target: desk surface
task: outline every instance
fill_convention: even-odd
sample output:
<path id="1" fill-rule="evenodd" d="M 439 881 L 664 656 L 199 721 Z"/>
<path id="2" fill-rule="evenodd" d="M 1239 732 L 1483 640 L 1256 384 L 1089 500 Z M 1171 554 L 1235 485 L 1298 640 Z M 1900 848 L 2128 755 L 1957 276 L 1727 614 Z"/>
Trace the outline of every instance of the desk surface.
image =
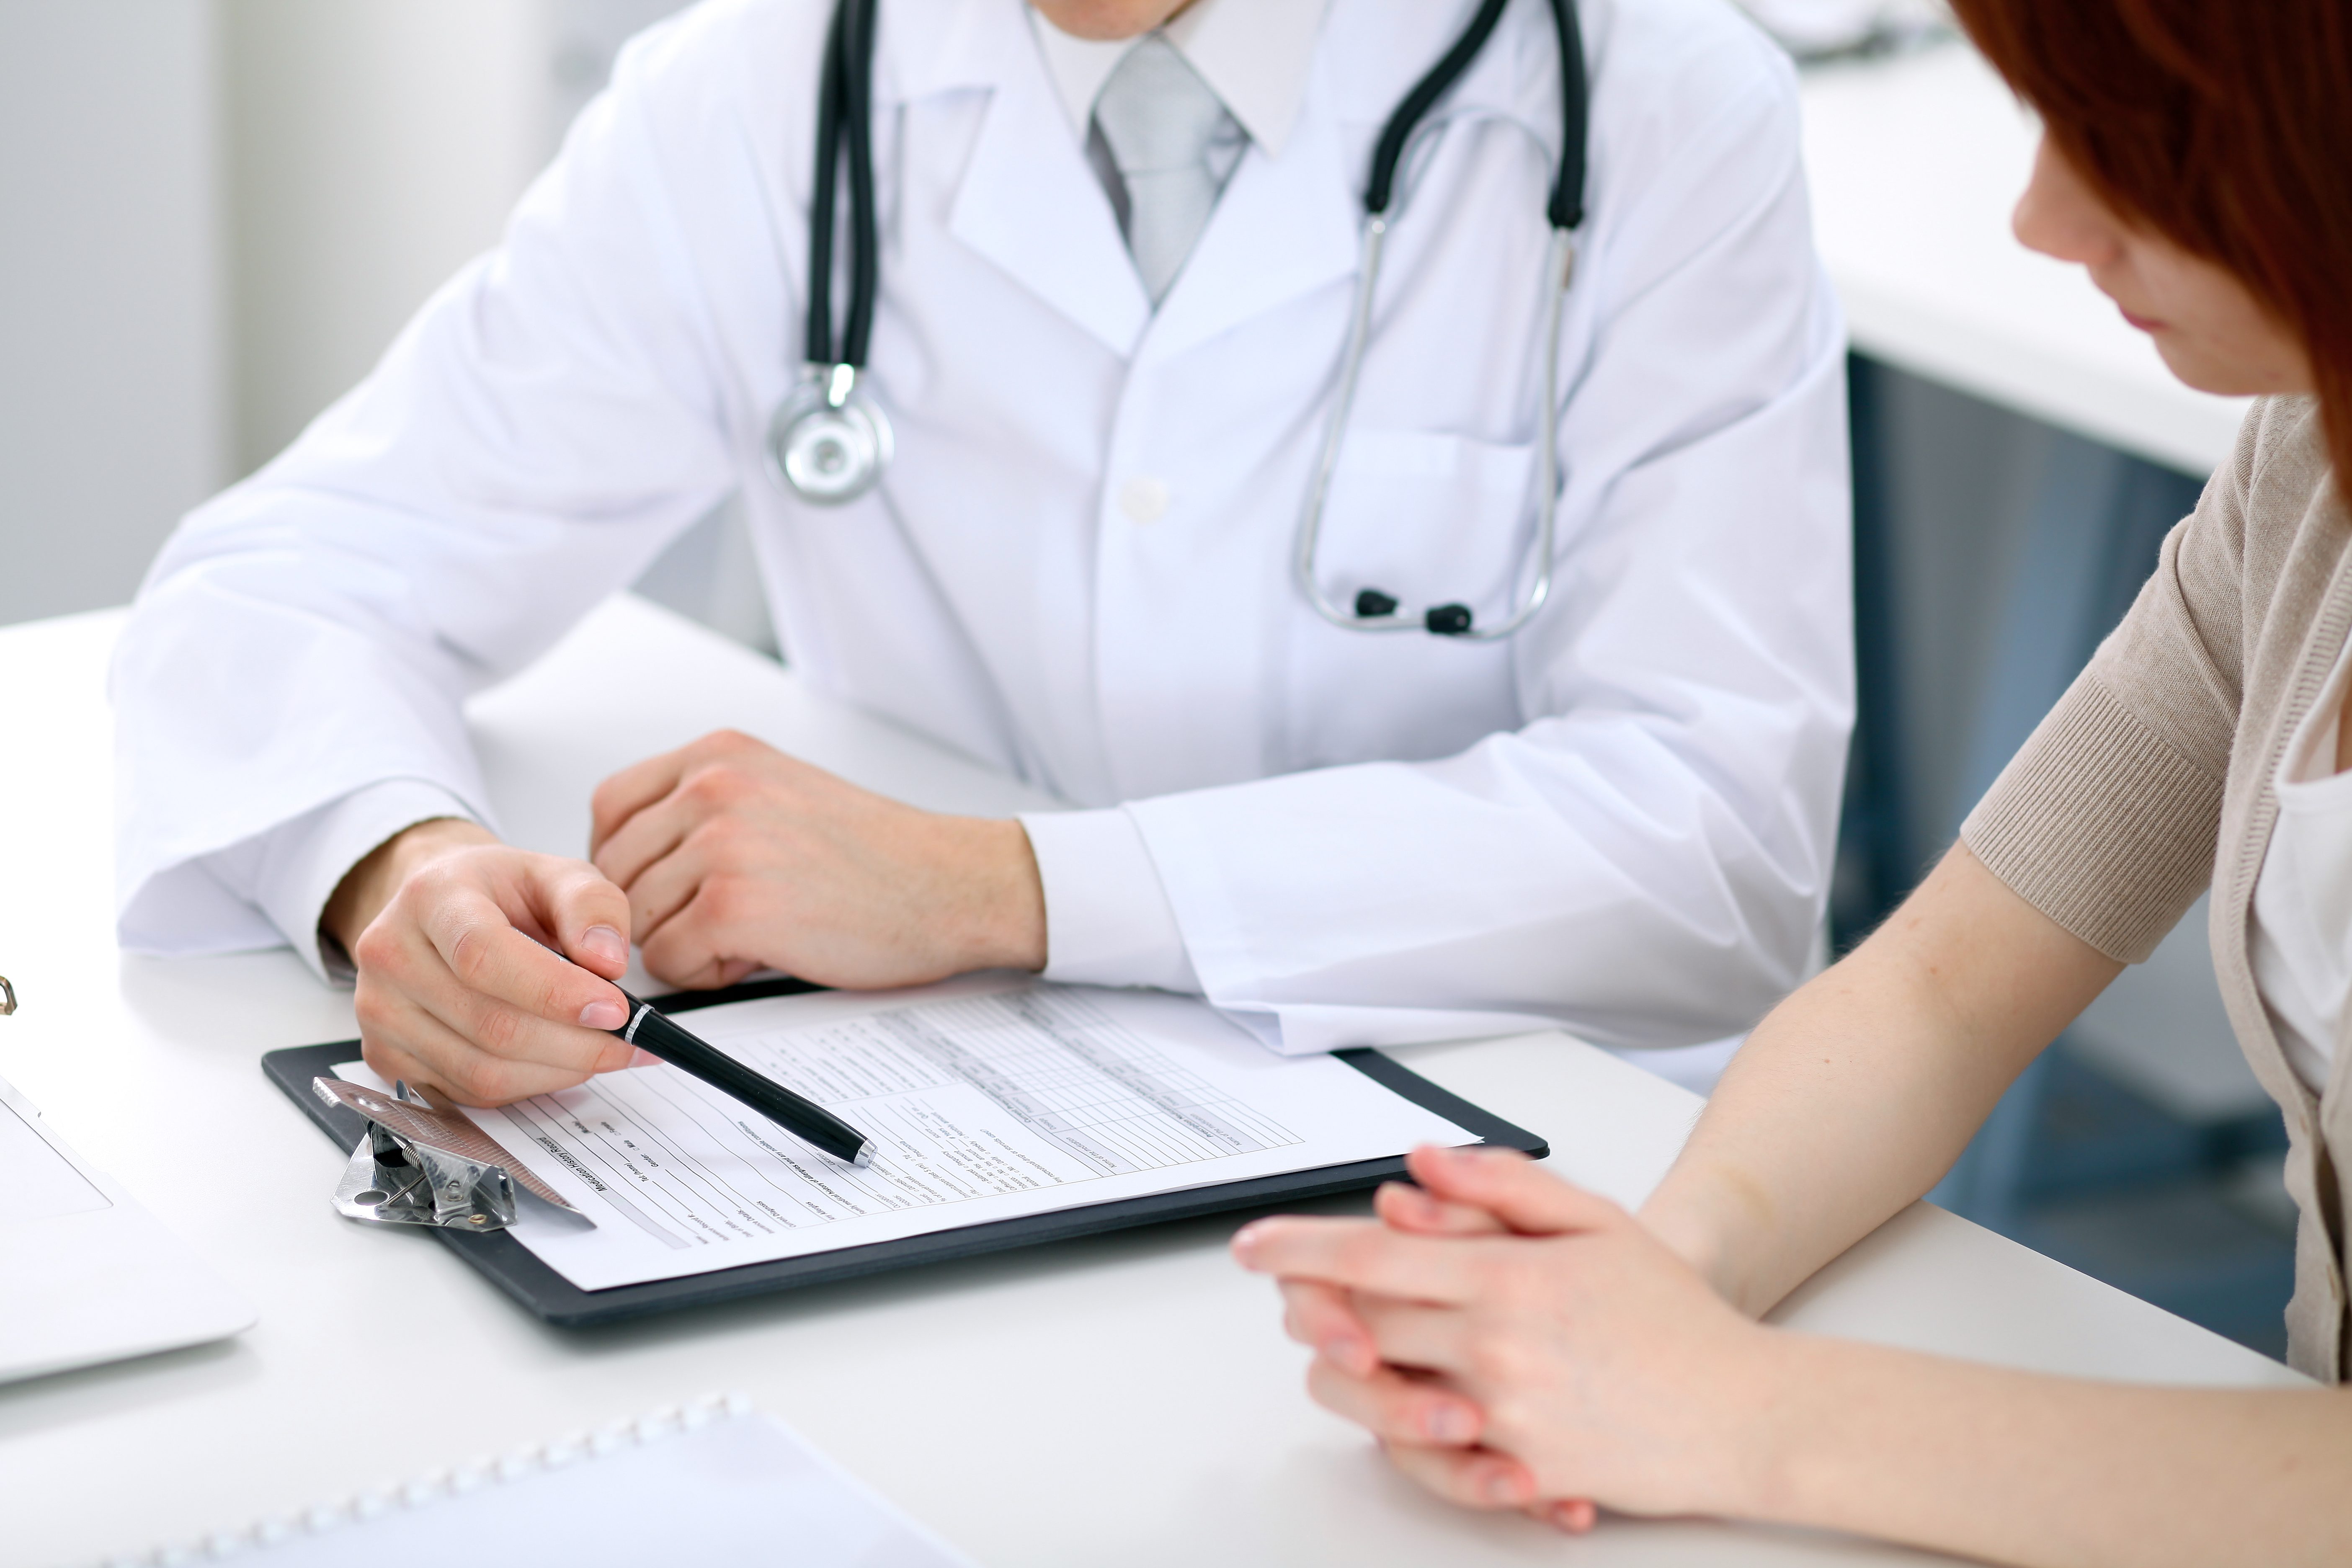
<path id="1" fill-rule="evenodd" d="M 177 963 L 119 956 L 110 936 L 110 735 L 102 672 L 120 617 L 105 613 L 0 630 L 0 689 L 10 693 L 8 765 L 0 769 L 0 820 L 11 824 L 0 895 L 0 955 L 24 1005 L 0 1029 L 0 1072 L 260 1306 L 259 1326 L 233 1342 L 0 1389 L 0 1554 L 12 1565 L 89 1561 L 223 1528 L 717 1390 L 740 1389 L 986 1565 L 1514 1563 L 1853 1563 L 1927 1561 L 1910 1552 L 1805 1534 L 1615 1520 L 1575 1548 L 1525 1521 L 1456 1513 L 1391 1476 L 1353 1429 L 1315 1409 L 1299 1392 L 1304 1355 L 1280 1337 L 1272 1289 L 1224 1258 L 1230 1221 L 1167 1226 L 580 1334 L 550 1330 L 519 1313 L 429 1238 L 351 1226 L 326 1201 L 343 1160 L 261 1077 L 262 1050 L 353 1034 L 349 994 L 318 986 L 285 951 Z M 1000 813 L 1034 803 L 1022 787 L 806 691 L 775 666 L 636 600 L 611 602 L 536 668 L 473 707 L 495 799 L 518 841 L 577 852 L 592 783 L 623 763 L 730 722 L 875 786 L 925 804 Z M 1807 1286 L 1786 1311 L 1802 1328 L 2081 1374 L 2204 1384 L 2290 1384 L 2286 1369 L 1924 1205 L 1906 1213 Z M 1564 1173 L 1629 1202 L 1644 1194 L 1671 1160 L 1700 1106 L 1695 1097 L 1564 1036 L 1545 1035 L 1401 1052 L 1423 1074 L 1550 1138 Z M 167 1095 L 236 1151 L 249 1187 L 208 1186 L 161 1104 Z M 353 1362 L 398 1363 L 406 1402 L 363 1410 L 338 1391 Z"/>
<path id="2" fill-rule="evenodd" d="M 1958 41 L 1899 58 L 1811 67 L 1803 82 L 1806 156 L 1821 253 L 1845 305 L 1853 347 L 1877 359 L 2017 411 L 2196 475 L 2218 467 L 2230 450 L 2247 401 L 2193 392 L 2171 377 L 2148 340 L 2127 324 L 2079 268 L 2029 252 L 2012 237 L 2009 216 L 2027 181 L 2038 132 L 2035 124 L 1973 49 Z"/>

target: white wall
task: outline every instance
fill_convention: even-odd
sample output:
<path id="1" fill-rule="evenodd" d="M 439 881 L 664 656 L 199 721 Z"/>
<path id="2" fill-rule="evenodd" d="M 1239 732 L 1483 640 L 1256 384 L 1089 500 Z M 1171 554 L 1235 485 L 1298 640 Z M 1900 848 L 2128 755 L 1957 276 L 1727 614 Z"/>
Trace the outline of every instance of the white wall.
<path id="1" fill-rule="evenodd" d="M 234 289 L 236 460 L 241 472 L 268 460 L 324 407 L 364 375 L 415 310 L 466 261 L 496 243 L 512 205 L 556 149 L 570 121 L 606 82 L 614 55 L 629 36 L 678 8 L 681 0 L 221 0 Z M 703 521 L 648 570 L 640 591 L 756 647 L 775 647 L 740 511 L 726 506 Z"/>
<path id="2" fill-rule="evenodd" d="M 370 368 L 413 310 L 464 262 L 496 242 L 507 214 L 579 108 L 603 85 L 617 46 L 680 0 L 0 0 L 0 624 L 126 601 L 179 514 L 272 455 Z M 699 531 L 653 575 L 659 596 L 756 642 L 767 635 L 743 544 L 722 519 Z"/>
<path id="3" fill-rule="evenodd" d="M 235 281 L 234 290 L 236 453 L 241 471 L 268 459 L 318 412 L 362 376 L 417 306 L 466 260 L 495 244 L 508 212 L 551 151 L 550 104 L 553 88 L 548 0 L 219 0 Z"/>
<path id="4" fill-rule="evenodd" d="M 605 84 L 616 51 L 631 36 L 684 6 L 688 0 L 546 0 L 551 73 L 551 147 L 579 110 Z"/>
<path id="5" fill-rule="evenodd" d="M 127 600 L 173 521 L 226 477 L 228 437 L 215 124 L 217 94 L 211 0 L 0 0 L 0 624 Z"/>
<path id="6" fill-rule="evenodd" d="M 221 18 L 234 267 L 236 451 L 241 469 L 264 462 L 369 369 L 415 308 L 466 261 L 495 244 L 515 200 L 552 154 L 572 116 L 605 83 L 614 53 L 631 34 L 678 7 L 682 0 L 216 0 Z"/>

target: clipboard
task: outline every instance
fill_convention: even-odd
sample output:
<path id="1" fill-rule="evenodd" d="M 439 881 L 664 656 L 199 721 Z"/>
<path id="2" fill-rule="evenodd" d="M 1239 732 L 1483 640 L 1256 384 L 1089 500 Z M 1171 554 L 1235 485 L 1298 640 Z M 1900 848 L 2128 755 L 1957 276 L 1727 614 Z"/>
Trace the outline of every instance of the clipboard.
<path id="1" fill-rule="evenodd" d="M 555 1327 L 583 1328 L 748 1297 L 1218 1213 L 1265 1208 L 1363 1190 L 1405 1176 L 1404 1160 L 1400 1155 L 1084 1205 L 830 1251 L 592 1291 L 580 1289 L 509 1234 L 424 1227 L 526 1310 Z M 1545 1141 L 1442 1089 L 1373 1048 L 1351 1048 L 1331 1055 L 1388 1089 L 1475 1134 L 1485 1145 L 1514 1148 L 1538 1159 L 1549 1152 Z M 319 1100 L 310 1082 L 359 1056 L 360 1042 L 347 1040 L 267 1052 L 260 1059 L 264 1074 L 344 1152 L 362 1138 L 366 1127 L 356 1112 Z M 652 1000 L 671 1013 L 822 990 L 807 982 L 782 977 Z"/>

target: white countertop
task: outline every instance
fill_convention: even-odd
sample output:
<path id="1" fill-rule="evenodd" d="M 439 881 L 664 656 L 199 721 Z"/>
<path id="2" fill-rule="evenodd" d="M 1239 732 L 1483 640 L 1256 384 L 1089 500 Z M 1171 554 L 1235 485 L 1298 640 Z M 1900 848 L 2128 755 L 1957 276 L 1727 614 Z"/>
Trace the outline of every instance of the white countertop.
<path id="1" fill-rule="evenodd" d="M 2193 392 L 2172 378 L 2147 337 L 2129 326 L 2080 268 L 2027 251 L 2012 236 L 2009 216 L 2027 181 L 2039 130 L 1973 48 L 1953 41 L 1903 58 L 1813 66 L 1804 75 L 1805 147 L 1820 250 L 1846 309 L 1853 348 L 1892 365 L 2181 470 L 2201 475 L 2220 464 L 2230 449 L 2247 401 Z"/>
<path id="2" fill-rule="evenodd" d="M 177 963 L 119 956 L 110 940 L 109 727 L 102 673 L 119 616 L 109 613 L 0 629 L 9 746 L 0 768 L 0 960 L 24 1003 L 0 1027 L 0 1068 L 78 1147 L 205 1253 L 261 1310 L 259 1325 L 232 1342 L 0 1389 L 0 1558 L 11 1566 L 88 1561 L 200 1534 L 717 1390 L 741 1390 L 984 1564 L 1249 1565 L 1908 1563 L 1916 1553 L 1795 1533 L 1613 1520 L 1577 1544 L 1524 1521 L 1458 1513 L 1391 1475 L 1355 1430 L 1314 1408 L 1299 1390 L 1305 1354 L 1280 1337 L 1274 1292 L 1223 1256 L 1230 1220 L 1160 1227 L 579 1333 L 538 1325 L 430 1239 L 342 1222 L 326 1201 L 344 1158 L 260 1075 L 263 1050 L 352 1036 L 349 994 L 320 987 L 285 951 Z M 591 784 L 611 767 L 730 722 L 909 800 L 987 812 L 1034 804 L 1022 787 L 806 691 L 776 666 L 639 601 L 610 602 L 537 668 L 474 708 L 494 795 L 519 841 L 577 852 Z M 1801 1327 L 2080 1374 L 2210 1384 L 2290 1384 L 2286 1369 L 1924 1205 L 1902 1215 L 1801 1291 L 1787 1315 Z M 1550 1034 L 1399 1053 L 1433 1079 L 1549 1138 L 1563 1173 L 1629 1202 L 1648 1191 L 1699 1110 L 1696 1098 L 1565 1036 Z M 397 1397 L 357 1394 L 351 1372 L 396 1368 Z"/>

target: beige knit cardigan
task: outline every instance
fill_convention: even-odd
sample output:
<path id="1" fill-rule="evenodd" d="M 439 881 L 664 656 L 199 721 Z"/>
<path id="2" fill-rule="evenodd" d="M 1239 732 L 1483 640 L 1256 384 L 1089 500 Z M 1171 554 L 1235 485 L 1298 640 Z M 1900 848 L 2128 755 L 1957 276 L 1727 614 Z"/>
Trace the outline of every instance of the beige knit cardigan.
<path id="1" fill-rule="evenodd" d="M 2196 510 L 2166 539 L 2158 570 L 2123 621 L 1967 820 L 1961 838 L 1997 877 L 2061 924 L 2116 961 L 2140 963 L 2210 884 L 2210 939 L 2221 992 L 2239 1040 L 2261 1082 L 2283 1108 L 2291 1143 L 2285 1181 L 2300 1209 L 2295 1290 L 2287 1312 L 2292 1364 L 2325 1383 L 2347 1376 L 2345 1214 L 2352 1207 L 2352 1041 L 2340 1022 L 2332 1076 L 2316 1097 L 2293 1073 L 2257 994 L 2248 951 L 2248 910 L 2276 815 L 2274 784 L 2283 751 L 2352 632 L 2352 522 L 2330 478 L 2317 405 L 2306 397 L 2262 400 L 2246 417 L 2231 463 L 2212 478 Z"/>

